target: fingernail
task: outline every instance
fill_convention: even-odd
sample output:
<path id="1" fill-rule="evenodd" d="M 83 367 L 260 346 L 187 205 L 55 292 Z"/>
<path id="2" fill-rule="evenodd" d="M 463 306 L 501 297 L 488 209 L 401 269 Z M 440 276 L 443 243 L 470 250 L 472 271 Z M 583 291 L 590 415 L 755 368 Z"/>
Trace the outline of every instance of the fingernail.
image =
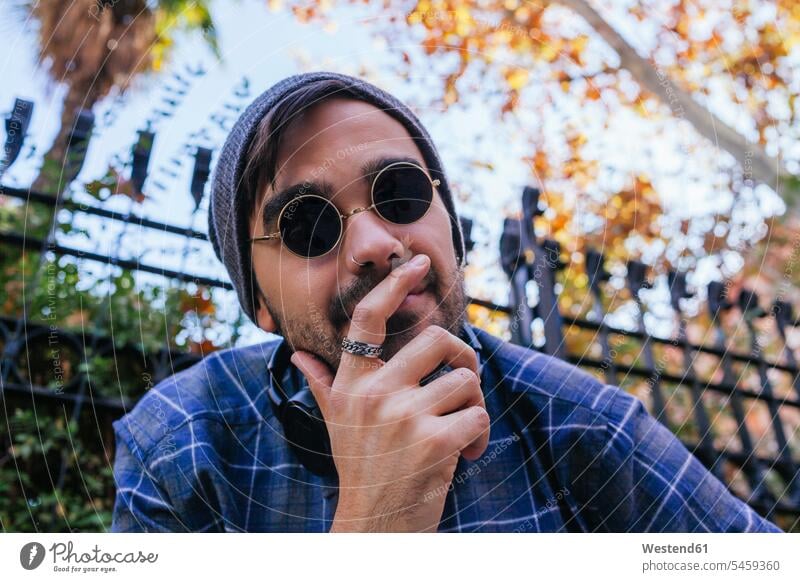
<path id="1" fill-rule="evenodd" d="M 409 262 L 410 266 L 415 267 L 421 267 L 425 265 L 427 261 L 426 255 L 418 254 Z"/>

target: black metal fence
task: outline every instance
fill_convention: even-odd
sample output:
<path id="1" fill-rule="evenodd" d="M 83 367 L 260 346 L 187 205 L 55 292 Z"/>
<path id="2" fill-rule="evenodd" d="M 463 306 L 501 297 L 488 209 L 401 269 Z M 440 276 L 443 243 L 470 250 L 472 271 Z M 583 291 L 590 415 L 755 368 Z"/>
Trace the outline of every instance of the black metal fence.
<path id="1" fill-rule="evenodd" d="M 588 317 L 567 316 L 559 308 L 557 281 L 564 266 L 558 244 L 550 240 L 539 241 L 534 234 L 534 218 L 540 213 L 538 191 L 526 187 L 522 197 L 522 218 L 506 220 L 500 246 L 502 266 L 510 281 L 510 300 L 506 306 L 471 297 L 473 307 L 506 318 L 510 340 L 568 360 L 642 397 L 655 417 L 675 431 L 694 454 L 716 475 L 759 512 L 789 530 L 800 528 L 800 372 L 792 349 L 786 345 L 787 330 L 798 324 L 788 303 L 777 301 L 769 312 L 759 308 L 757 295 L 744 290 L 732 301 L 723 282 L 708 285 L 706 306 L 712 322 L 713 340 L 702 345 L 689 343 L 682 300 L 688 297 L 685 273 L 668 273 L 671 304 L 677 323 L 677 333 L 668 338 L 650 336 L 645 325 L 646 307 L 639 292 L 649 287 L 644 264 L 630 261 L 627 266 L 627 287 L 639 308 L 635 316 L 635 330 L 609 326 L 603 309 L 604 285 L 609 278 L 601 253 L 587 250 L 585 264 L 593 306 Z M 134 405 L 137 398 L 162 379 L 198 361 L 201 356 L 163 349 L 149 354 L 136 345 L 120 345 L 111 337 L 30 322 L 22 312 L 18 317 L 0 318 L 0 386 L 5 419 L 11 406 L 55 407 L 73 419 L 89 413 L 97 427 L 94 437 L 102 441 L 107 459 L 112 460 L 110 423 Z M 44 255 L 68 256 L 215 288 L 232 289 L 228 282 L 96 252 L 89 252 L 57 243 L 55 235 L 39 240 L 18 232 L 0 232 L 0 249 L 7 253 L 40 248 Z M 95 205 L 78 204 L 52 194 L 0 186 L 0 195 L 115 221 L 195 239 L 206 239 L 203 233 L 127 213 L 120 214 Z M 118 380 L 133 384 L 122 395 L 110 393 L 93 381 L 89 362 L 98 355 L 113 359 Z M 739 351 L 731 348 L 720 318 L 732 310 L 740 311 L 750 338 L 750 350 Z M 784 344 L 778 358 L 766 359 L 760 342 L 757 321 L 772 320 Z M 199 151 L 191 190 L 199 202 L 208 174 L 209 151 Z M 714 373 L 705 378 L 696 369 L 699 358 L 715 359 Z M 751 426 L 755 409 L 766 419 L 767 430 L 754 435 Z M 778 390 L 771 375 L 776 371 L 790 376 L 790 390 Z M 619 343 L 635 344 L 633 361 L 617 357 Z M 731 434 L 720 434 L 715 425 L 727 417 L 735 428 Z M 139 150 L 139 179 L 143 181 L 149 153 Z M 670 365 L 665 350 L 677 350 L 681 355 L 679 368 Z M 63 482 L 67 452 L 62 450 L 56 488 Z M 462 219 L 465 236 L 471 251 L 471 221 Z M 580 351 L 567 349 L 574 334 L 580 335 Z M 745 381 L 752 372 L 757 376 L 756 382 Z"/>
<path id="2" fill-rule="evenodd" d="M 643 380 L 647 407 L 656 418 L 679 434 L 687 447 L 721 480 L 731 485 L 732 475 L 742 476 L 745 484 L 734 491 L 760 513 L 794 532 L 800 522 L 800 377 L 796 357 L 787 342 L 787 329 L 800 325 L 790 303 L 777 299 L 769 311 L 762 308 L 757 294 L 744 288 L 732 302 L 725 282 L 709 282 L 705 304 L 711 322 L 712 340 L 699 345 L 687 339 L 688 318 L 682 311 L 683 300 L 693 296 L 687 290 L 686 273 L 667 272 L 670 303 L 677 325 L 672 337 L 655 337 L 647 332 L 641 291 L 652 287 L 646 276 L 647 266 L 635 260 L 627 263 L 626 284 L 637 305 L 634 330 L 608 326 L 603 308 L 603 284 L 610 279 L 602 254 L 592 250 L 585 251 L 585 265 L 592 303 L 589 317 L 564 316 L 558 306 L 556 278 L 564 267 L 558 242 L 552 240 L 536 241 L 532 219 L 543 211 L 538 207 L 539 192 L 527 187 L 523 193 L 522 219 L 506 219 L 500 244 L 503 267 L 511 282 L 511 307 L 485 306 L 490 309 L 503 311 L 513 319 L 510 326 L 513 342 L 536 348 L 597 373 L 608 383 L 625 387 Z M 737 310 L 747 332 L 749 350 L 732 348 L 721 321 L 724 313 Z M 757 323 L 775 326 L 780 345 L 776 358 L 766 359 Z M 635 361 L 622 364 L 614 354 L 613 336 L 636 343 Z M 735 423 L 734 434 L 715 435 L 715 420 L 727 412 Z M 759 409 L 769 428 L 756 438 L 751 432 L 748 417 Z M 670 418 L 670 408 L 678 406 L 676 395 L 685 390 L 686 416 L 677 420 Z M 580 354 L 566 349 L 566 334 L 583 331 Z M 663 349 L 677 350 L 680 354 L 680 368 L 668 370 Z M 700 357 L 713 360 L 713 374 L 702 377 L 695 368 Z M 777 395 L 770 372 L 780 372 L 786 379 Z M 539 301 L 530 307 L 528 282 L 535 281 Z M 598 344 L 599 355 L 587 355 L 589 343 Z M 537 322 L 543 334 L 538 343 L 532 334 Z M 757 374 L 757 380 L 744 385 L 749 373 Z M 683 431 L 691 424 L 694 430 Z"/>

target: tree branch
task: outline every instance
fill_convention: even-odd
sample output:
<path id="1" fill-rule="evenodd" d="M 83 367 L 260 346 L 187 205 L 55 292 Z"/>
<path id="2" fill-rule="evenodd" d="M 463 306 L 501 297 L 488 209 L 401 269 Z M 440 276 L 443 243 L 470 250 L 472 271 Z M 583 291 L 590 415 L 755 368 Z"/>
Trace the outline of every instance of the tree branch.
<path id="1" fill-rule="evenodd" d="M 674 116 L 688 121 L 703 136 L 732 155 L 744 168 L 745 178 L 756 184 L 763 183 L 777 190 L 780 172 L 786 173 L 779 160 L 771 157 L 757 144 L 751 143 L 742 135 L 721 121 L 713 113 L 696 102 L 689 93 L 672 81 L 663 70 L 638 54 L 634 48 L 585 0 L 552 0 L 571 9 L 583 18 L 619 56 L 621 68 L 626 69 L 642 87 L 657 96 L 671 108 Z"/>

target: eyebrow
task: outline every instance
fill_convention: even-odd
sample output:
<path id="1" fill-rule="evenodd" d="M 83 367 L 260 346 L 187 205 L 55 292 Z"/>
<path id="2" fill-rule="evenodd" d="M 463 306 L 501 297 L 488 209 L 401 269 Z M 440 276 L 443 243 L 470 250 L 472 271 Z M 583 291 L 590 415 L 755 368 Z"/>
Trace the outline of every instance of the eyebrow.
<path id="1" fill-rule="evenodd" d="M 264 204 L 261 212 L 263 225 L 267 228 L 283 207 L 297 197 L 304 194 L 315 194 L 331 200 L 336 189 L 329 181 L 321 180 L 319 182 L 305 181 L 288 186 L 269 198 Z M 362 179 L 370 187 L 372 183 L 372 177 L 385 167 L 398 162 L 409 162 L 425 168 L 425 164 L 413 157 L 407 156 L 385 156 L 367 160 L 360 168 Z"/>

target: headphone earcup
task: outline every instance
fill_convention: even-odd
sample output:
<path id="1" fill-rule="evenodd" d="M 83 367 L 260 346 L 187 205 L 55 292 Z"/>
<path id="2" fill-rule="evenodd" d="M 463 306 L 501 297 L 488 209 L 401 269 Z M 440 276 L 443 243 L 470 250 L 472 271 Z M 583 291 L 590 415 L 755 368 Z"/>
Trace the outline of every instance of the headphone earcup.
<path id="1" fill-rule="evenodd" d="M 267 391 L 275 416 L 281 423 L 286 441 L 300 461 L 307 469 L 318 475 L 328 475 L 335 474 L 335 465 L 332 457 L 329 437 L 323 417 L 309 388 L 301 383 L 302 377 L 299 371 L 291 366 L 290 359 L 291 353 L 286 341 L 281 341 L 268 361 Z M 303 386 L 290 398 L 282 386 Z"/>
<path id="2" fill-rule="evenodd" d="M 329 475 L 336 472 L 330 445 L 330 441 L 325 422 L 309 388 L 304 388 L 284 403 L 281 415 L 281 420 L 286 438 L 297 456 L 304 466 L 317 475 Z"/>

